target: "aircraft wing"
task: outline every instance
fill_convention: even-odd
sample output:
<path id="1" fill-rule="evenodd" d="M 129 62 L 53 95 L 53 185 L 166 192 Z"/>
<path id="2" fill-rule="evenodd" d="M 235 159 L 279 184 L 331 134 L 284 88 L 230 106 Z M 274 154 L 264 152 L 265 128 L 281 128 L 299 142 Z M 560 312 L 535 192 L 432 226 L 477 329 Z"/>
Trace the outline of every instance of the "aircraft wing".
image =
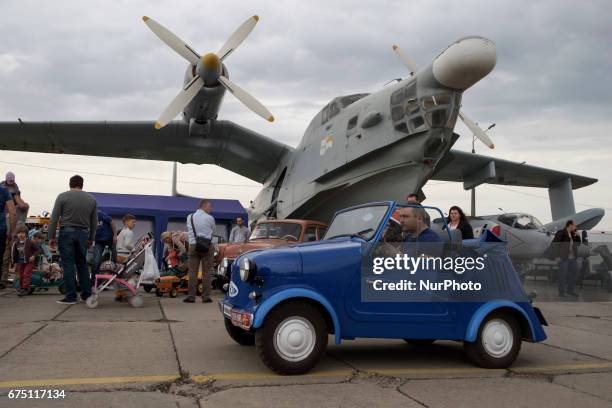
<path id="1" fill-rule="evenodd" d="M 598 181 L 596 179 L 515 162 L 451 149 L 439 162 L 432 179 L 448 181 L 463 182 L 465 190 L 470 189 L 482 183 L 531 187 L 539 187 L 548 188 L 553 187 L 566 180 L 570 179 L 572 189 L 576 189 L 590 185 Z"/>
<path id="2" fill-rule="evenodd" d="M 171 161 L 200 164 L 215 164 L 253 180 L 261 183 L 274 171 L 280 159 L 293 149 L 285 145 L 229 121 L 216 121 L 212 123 L 209 134 L 205 136 L 190 135 L 188 124 L 182 121 L 174 121 L 158 131 L 154 127 L 154 122 L 127 122 L 0 122 L 0 150 L 6 150 L 100 156 Z"/>

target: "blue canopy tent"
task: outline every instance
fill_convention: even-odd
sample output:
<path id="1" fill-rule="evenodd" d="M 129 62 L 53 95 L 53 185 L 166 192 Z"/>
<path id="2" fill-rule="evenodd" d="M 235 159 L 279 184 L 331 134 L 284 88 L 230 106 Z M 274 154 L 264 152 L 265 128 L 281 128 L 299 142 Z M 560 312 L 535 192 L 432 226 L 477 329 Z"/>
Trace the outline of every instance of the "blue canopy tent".
<path id="1" fill-rule="evenodd" d="M 197 209 L 200 198 L 147 195 L 102 193 L 95 192 L 91 194 L 96 198 L 99 210 L 103 211 L 116 220 L 120 220 L 127 213 L 134 215 L 137 219 L 136 235 L 139 236 L 149 231 L 154 234 L 156 241 L 155 253 L 157 260 L 161 261 L 163 246 L 160 236 L 163 231 L 170 230 L 186 230 L 186 216 Z M 215 218 L 217 225 L 215 233 L 227 238 L 229 234 L 229 229 L 232 223 L 237 217 L 241 217 L 247 221 L 247 213 L 238 200 L 210 199 L 213 209 L 212 214 Z M 115 223 L 119 231 L 122 227 L 120 221 Z"/>

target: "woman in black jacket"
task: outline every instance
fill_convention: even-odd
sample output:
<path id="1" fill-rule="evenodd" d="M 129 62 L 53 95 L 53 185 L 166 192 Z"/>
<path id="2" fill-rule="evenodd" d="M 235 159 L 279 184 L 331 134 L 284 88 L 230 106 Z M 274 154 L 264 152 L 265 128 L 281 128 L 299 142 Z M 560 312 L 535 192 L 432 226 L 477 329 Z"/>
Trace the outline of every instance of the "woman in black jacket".
<path id="1" fill-rule="evenodd" d="M 449 215 L 447 219 L 447 223 L 450 230 L 454 230 L 456 229 L 460 230 L 462 235 L 462 239 L 473 239 L 474 237 L 473 230 L 470 224 L 461 208 L 457 206 L 452 206 L 449 211 Z"/>

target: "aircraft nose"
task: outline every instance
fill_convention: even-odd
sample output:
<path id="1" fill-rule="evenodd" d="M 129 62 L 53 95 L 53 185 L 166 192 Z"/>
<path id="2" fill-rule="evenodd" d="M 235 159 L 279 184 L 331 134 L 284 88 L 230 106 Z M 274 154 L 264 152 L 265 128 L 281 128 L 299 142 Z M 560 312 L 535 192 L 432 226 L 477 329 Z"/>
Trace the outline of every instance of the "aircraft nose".
<path id="1" fill-rule="evenodd" d="M 468 37 L 459 40 L 452 44 L 437 57 L 433 62 L 433 74 L 436 80 L 443 85 L 451 88 L 465 90 L 473 85 L 488 74 L 494 67 L 496 63 L 496 49 L 495 45 L 492 41 L 482 37 Z"/>

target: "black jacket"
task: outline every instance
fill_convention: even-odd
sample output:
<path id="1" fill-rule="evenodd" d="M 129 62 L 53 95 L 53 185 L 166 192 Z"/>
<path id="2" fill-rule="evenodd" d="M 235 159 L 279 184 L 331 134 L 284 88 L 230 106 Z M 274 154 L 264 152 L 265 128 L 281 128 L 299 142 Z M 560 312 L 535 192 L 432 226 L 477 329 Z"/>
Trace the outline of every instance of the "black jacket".
<path id="1" fill-rule="evenodd" d="M 473 239 L 474 237 L 473 230 L 470 223 L 466 220 L 467 221 L 460 221 L 457 227 L 457 230 L 461 231 L 462 237 L 462 239 Z M 447 220 L 447 222 L 450 226 L 450 220 Z"/>
<path id="2" fill-rule="evenodd" d="M 570 248 L 569 244 L 570 240 L 570 235 L 565 227 L 564 229 L 557 231 L 555 235 L 551 245 L 552 249 L 552 254 L 554 258 L 559 258 L 563 260 L 568 260 L 570 253 Z M 571 249 L 571 253 L 573 253 L 574 258 L 576 258 L 577 252 L 577 246 L 581 243 L 581 239 L 579 235 L 573 232 L 571 235 L 572 236 L 573 244 Z"/>

